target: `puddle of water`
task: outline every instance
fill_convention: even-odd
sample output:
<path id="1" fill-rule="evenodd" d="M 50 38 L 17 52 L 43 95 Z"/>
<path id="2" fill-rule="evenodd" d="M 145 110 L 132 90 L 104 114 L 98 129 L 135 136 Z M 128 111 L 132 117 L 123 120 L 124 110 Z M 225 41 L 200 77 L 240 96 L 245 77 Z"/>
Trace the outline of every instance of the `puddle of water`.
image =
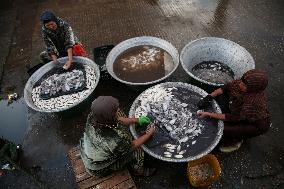
<path id="1" fill-rule="evenodd" d="M 21 98 L 8 105 L 8 101 L 6 100 L 1 100 L 0 103 L 0 137 L 3 137 L 17 144 L 19 144 L 22 142 L 26 132 L 27 126 L 28 128 L 27 115 L 27 107 L 25 103 L 24 98 Z"/>
<path id="2" fill-rule="evenodd" d="M 121 54 L 115 61 L 113 65 L 113 69 L 115 74 L 121 79 L 127 81 L 137 83 L 141 83 L 153 81 L 161 78 L 168 74 L 174 67 L 174 63 L 172 57 L 164 50 L 160 48 L 152 46 L 146 45 L 144 46 L 139 46 L 131 48 Z"/>

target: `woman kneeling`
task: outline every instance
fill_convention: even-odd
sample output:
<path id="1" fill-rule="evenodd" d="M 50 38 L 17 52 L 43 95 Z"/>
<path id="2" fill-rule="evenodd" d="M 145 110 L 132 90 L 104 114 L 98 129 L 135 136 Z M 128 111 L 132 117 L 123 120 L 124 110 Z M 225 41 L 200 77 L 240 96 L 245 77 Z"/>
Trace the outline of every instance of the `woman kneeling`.
<path id="1" fill-rule="evenodd" d="M 144 135 L 133 141 L 129 132 L 129 128 L 123 125 L 138 124 L 141 126 L 150 124 L 149 118 L 143 116 L 138 118 L 127 118 L 122 116 L 122 112 L 119 109 L 119 104 L 118 100 L 110 96 L 101 96 L 93 101 L 91 108 L 91 112 L 88 117 L 84 134 L 80 141 L 80 146 L 81 156 L 87 172 L 92 175 L 101 177 L 110 174 L 115 171 L 120 170 L 128 166 L 130 167 L 134 175 L 149 176 L 154 173 L 155 169 L 145 168 L 143 167 L 144 161 L 144 153 L 139 147 L 153 135 L 155 131 L 155 125 L 149 125 Z"/>

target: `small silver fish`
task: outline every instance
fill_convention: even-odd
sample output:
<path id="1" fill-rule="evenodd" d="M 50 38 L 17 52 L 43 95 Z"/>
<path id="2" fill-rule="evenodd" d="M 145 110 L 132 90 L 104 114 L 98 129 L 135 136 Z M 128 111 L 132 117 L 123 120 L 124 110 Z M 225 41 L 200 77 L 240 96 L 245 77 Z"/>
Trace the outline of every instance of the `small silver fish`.
<path id="1" fill-rule="evenodd" d="M 179 153 L 181 149 L 181 145 L 178 145 L 177 149 L 177 153 Z"/>
<path id="2" fill-rule="evenodd" d="M 175 155 L 174 157 L 179 159 L 183 158 L 183 155 L 177 154 L 179 155 Z"/>

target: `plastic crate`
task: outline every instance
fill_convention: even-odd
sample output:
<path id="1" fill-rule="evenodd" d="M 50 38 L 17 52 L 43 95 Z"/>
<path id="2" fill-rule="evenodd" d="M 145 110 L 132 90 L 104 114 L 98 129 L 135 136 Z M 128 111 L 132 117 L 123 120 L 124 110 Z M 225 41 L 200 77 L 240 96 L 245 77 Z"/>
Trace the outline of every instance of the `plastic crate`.
<path id="1" fill-rule="evenodd" d="M 195 187 L 201 187 L 208 186 L 214 183 L 219 178 L 221 174 L 221 170 L 219 162 L 215 156 L 211 154 L 209 154 L 199 159 L 188 162 L 187 173 L 188 178 L 191 185 Z M 207 163 L 213 169 L 214 175 L 205 179 L 195 179 L 190 171 L 190 167 L 191 168 L 198 165 L 205 164 Z"/>

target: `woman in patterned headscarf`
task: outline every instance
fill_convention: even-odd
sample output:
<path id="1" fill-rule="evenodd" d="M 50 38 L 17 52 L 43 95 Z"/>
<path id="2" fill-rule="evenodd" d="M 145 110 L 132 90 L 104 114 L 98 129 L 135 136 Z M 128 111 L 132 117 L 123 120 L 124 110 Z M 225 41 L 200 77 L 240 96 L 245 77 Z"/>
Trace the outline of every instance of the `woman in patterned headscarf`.
<path id="1" fill-rule="evenodd" d="M 223 114 L 212 113 L 208 112 L 200 112 L 199 115 L 202 118 L 212 118 L 222 120 L 224 121 L 223 145 L 220 148 L 221 151 L 228 152 L 238 149 L 241 145 L 242 139 L 253 137 L 263 134 L 268 131 L 270 124 L 270 115 L 268 111 L 266 95 L 264 91 L 268 84 L 268 77 L 265 71 L 254 69 L 245 73 L 240 80 L 235 80 L 216 90 L 200 101 L 198 105 L 201 110 L 209 106 L 214 97 L 221 107 Z"/>
<path id="2" fill-rule="evenodd" d="M 91 112 L 88 117 L 84 135 L 80 142 L 80 146 L 81 156 L 86 169 L 89 174 L 97 176 L 104 176 L 114 171 L 122 169 L 128 165 L 129 165 L 135 175 L 145 176 L 149 176 L 154 173 L 155 169 L 145 168 L 143 167 L 144 159 L 143 151 L 139 147 L 153 135 L 155 131 L 155 125 L 149 125 L 146 133 L 135 140 L 132 140 L 127 127 L 123 125 L 137 124 L 142 125 L 147 125 L 151 122 L 146 117 L 142 116 L 138 118 L 125 118 L 120 110 L 119 112 L 119 104 L 118 100 L 110 96 L 101 96 L 93 101 L 91 108 Z"/>
<path id="3" fill-rule="evenodd" d="M 62 57 L 68 56 L 68 59 L 65 64 L 63 68 L 67 69 L 71 66 L 72 62 L 73 56 L 86 56 L 86 52 L 80 44 L 78 38 L 74 34 L 70 25 L 58 17 L 57 18 L 53 12 L 47 10 L 41 14 L 42 30 L 42 36 L 46 46 L 47 50 L 42 52 L 40 56 L 42 63 L 46 63 L 50 61 L 57 62 L 57 58 Z"/>

